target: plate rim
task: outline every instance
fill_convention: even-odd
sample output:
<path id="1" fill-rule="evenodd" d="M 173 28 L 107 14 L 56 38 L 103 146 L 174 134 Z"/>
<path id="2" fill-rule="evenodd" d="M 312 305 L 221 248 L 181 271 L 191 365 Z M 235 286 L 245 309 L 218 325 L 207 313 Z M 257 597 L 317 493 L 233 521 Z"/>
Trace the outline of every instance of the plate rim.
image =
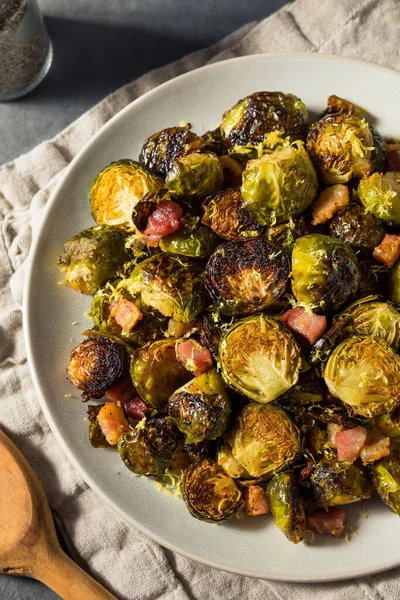
<path id="1" fill-rule="evenodd" d="M 40 223 L 34 233 L 28 256 L 25 262 L 26 266 L 22 305 L 23 327 L 23 335 L 30 375 L 34 385 L 34 391 L 44 415 L 60 447 L 70 462 L 87 485 L 105 501 L 107 505 L 127 523 L 163 547 L 204 565 L 220 570 L 242 576 L 265 580 L 307 584 L 349 580 L 390 570 L 400 566 L 400 558 L 395 562 L 386 562 L 375 569 L 361 568 L 332 576 L 318 575 L 312 579 L 298 575 L 275 573 L 266 574 L 233 567 L 223 566 L 189 551 L 184 551 L 168 540 L 150 531 L 133 517 L 122 510 L 93 479 L 89 471 L 74 454 L 52 416 L 51 405 L 41 388 L 34 365 L 33 336 L 30 335 L 32 318 L 29 301 L 32 284 L 34 259 L 46 224 L 48 215 L 63 184 L 81 158 L 109 128 L 134 106 L 139 105 L 161 89 L 167 89 L 178 80 L 189 79 L 199 72 L 215 70 L 227 63 L 304 58 L 318 61 L 329 60 L 366 66 L 379 72 L 385 72 L 400 79 L 400 71 L 356 58 L 315 52 L 281 52 L 253 54 L 225 59 L 191 70 L 164 82 L 135 99 L 110 118 L 83 146 L 63 171 L 49 197 L 40 217 Z"/>

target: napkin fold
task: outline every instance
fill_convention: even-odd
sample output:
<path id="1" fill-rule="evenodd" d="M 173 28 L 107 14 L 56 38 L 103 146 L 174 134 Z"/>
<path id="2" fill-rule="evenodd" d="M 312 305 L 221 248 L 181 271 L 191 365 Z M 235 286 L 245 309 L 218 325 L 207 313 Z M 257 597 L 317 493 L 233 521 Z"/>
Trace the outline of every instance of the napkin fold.
<path id="1" fill-rule="evenodd" d="M 298 600 L 322 599 L 327 600 L 378 600 L 400 598 L 400 569 L 350 582 L 319 584 L 296 584 L 253 579 L 216 570 L 164 549 L 127 524 L 106 505 L 83 481 L 60 449 L 42 413 L 35 396 L 27 365 L 22 332 L 21 303 L 26 261 L 32 238 L 41 220 L 41 211 L 65 168 L 80 149 L 105 122 L 134 99 L 163 82 L 205 64 L 237 56 L 267 52 L 274 53 L 286 51 L 331 53 L 360 58 L 400 70 L 400 46 L 398 42 L 400 3 L 396 0 L 298 0 L 263 21 L 247 25 L 210 48 L 196 52 L 167 66 L 154 70 L 110 95 L 53 139 L 41 144 L 27 154 L 0 168 L 0 425 L 23 452 L 42 482 L 52 507 L 61 520 L 73 557 L 118 597 L 129 600 L 194 600 L 230 598 L 287 600 L 294 597 Z"/>

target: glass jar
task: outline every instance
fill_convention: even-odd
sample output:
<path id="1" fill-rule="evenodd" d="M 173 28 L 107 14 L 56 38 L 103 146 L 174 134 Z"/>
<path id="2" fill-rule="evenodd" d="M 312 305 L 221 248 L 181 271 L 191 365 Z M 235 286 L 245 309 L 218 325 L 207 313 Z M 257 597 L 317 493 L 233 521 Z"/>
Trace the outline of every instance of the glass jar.
<path id="1" fill-rule="evenodd" d="M 11 100 L 26 94 L 35 88 L 43 79 L 51 66 L 52 58 L 52 46 L 36 0 L 0 0 L 0 101 Z"/>

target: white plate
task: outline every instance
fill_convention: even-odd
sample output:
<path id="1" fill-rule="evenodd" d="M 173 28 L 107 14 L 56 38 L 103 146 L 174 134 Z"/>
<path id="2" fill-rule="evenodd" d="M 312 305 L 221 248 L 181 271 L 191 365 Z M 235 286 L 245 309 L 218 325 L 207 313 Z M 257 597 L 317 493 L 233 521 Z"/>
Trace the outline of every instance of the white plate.
<path id="1" fill-rule="evenodd" d="M 400 136 L 400 75 L 393 71 L 359 61 L 315 54 L 257 55 L 234 59 L 202 68 L 169 81 L 135 101 L 110 120 L 73 161 L 48 203 L 40 234 L 34 243 L 24 298 L 25 338 L 29 362 L 39 400 L 53 431 L 66 453 L 88 484 L 106 500 L 124 519 L 161 544 L 175 551 L 212 566 L 253 577 L 297 581 L 321 581 L 348 578 L 388 569 L 400 564 L 400 519 L 378 501 L 353 505 L 347 509 L 349 520 L 360 532 L 349 542 L 321 536 L 313 543 L 290 544 L 269 517 L 234 519 L 222 525 L 207 524 L 191 517 L 182 501 L 160 492 L 151 480 L 132 477 L 113 449 L 92 449 L 87 440 L 86 408 L 66 379 L 65 370 L 72 347 L 82 341 L 81 332 L 91 325 L 83 313 L 90 308 L 90 298 L 81 296 L 68 287 L 56 285 L 61 277 L 55 263 L 65 241 L 80 230 L 93 225 L 88 199 L 90 185 L 95 175 L 111 161 L 127 157 L 137 158 L 142 143 L 151 133 L 184 120 L 191 123 L 196 132 L 201 133 L 218 125 L 224 110 L 249 93 L 262 90 L 276 90 L 296 93 L 315 115 L 323 109 L 329 94 L 337 94 L 364 106 L 376 119 L 376 127 L 386 136 Z M 367 505 L 370 517 L 365 521 L 364 510 Z M 64 398 L 71 392 L 75 399 Z"/>

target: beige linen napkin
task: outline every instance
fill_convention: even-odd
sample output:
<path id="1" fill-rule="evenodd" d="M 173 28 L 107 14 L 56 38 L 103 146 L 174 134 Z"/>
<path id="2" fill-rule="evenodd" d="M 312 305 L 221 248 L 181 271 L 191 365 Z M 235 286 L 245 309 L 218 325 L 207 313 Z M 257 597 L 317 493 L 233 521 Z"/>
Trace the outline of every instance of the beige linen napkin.
<path id="1" fill-rule="evenodd" d="M 76 153 L 107 120 L 134 99 L 162 82 L 206 63 L 252 53 L 292 51 L 333 53 L 360 58 L 400 70 L 400 46 L 398 39 L 400 16 L 400 2 L 395 0 L 298 0 L 260 23 L 246 26 L 211 48 L 194 53 L 172 64 L 154 71 L 112 94 L 53 139 L 43 143 L 27 154 L 0 168 L 0 424 L 26 455 L 42 482 L 52 506 L 62 521 L 64 529 L 83 565 L 120 598 L 132 600 L 194 600 L 228 598 L 285 600 L 294 597 L 300 600 L 323 598 L 327 600 L 377 600 L 400 597 L 400 569 L 361 580 L 341 583 L 305 585 L 264 581 L 238 576 L 207 567 L 162 548 L 125 523 L 84 483 L 61 451 L 37 403 L 28 371 L 23 343 L 20 310 L 25 261 L 28 254 L 32 235 L 40 222 L 42 209 L 62 172 Z"/>

